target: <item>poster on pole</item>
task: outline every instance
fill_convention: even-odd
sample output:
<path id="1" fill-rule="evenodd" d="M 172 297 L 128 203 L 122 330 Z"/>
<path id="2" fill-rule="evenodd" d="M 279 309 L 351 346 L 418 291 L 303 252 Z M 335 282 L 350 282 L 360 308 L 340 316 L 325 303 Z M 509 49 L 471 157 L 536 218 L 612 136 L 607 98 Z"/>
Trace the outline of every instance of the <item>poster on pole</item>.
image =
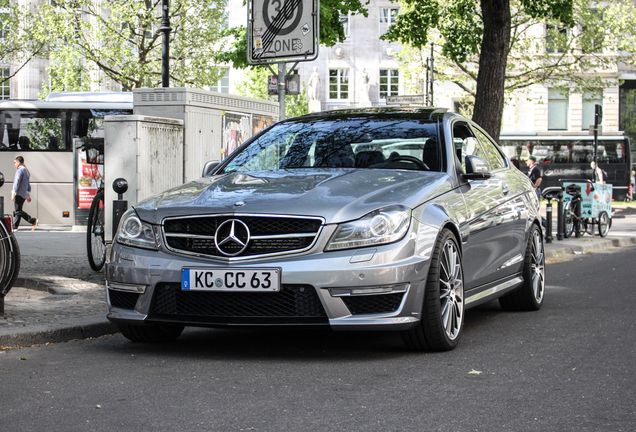
<path id="1" fill-rule="evenodd" d="M 319 10 L 318 0 L 248 0 L 248 23 L 247 27 L 248 49 L 248 63 L 253 64 L 270 64 L 291 61 L 311 61 L 316 59 L 318 55 L 319 39 Z"/>

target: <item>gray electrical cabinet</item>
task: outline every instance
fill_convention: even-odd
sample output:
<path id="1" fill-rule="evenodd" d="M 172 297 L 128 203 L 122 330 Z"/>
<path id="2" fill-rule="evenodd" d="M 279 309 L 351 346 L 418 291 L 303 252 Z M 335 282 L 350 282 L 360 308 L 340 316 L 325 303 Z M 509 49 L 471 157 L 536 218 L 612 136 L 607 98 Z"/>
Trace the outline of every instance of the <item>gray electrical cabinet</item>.
<path id="1" fill-rule="evenodd" d="M 279 120 L 279 104 L 275 102 L 190 88 L 167 87 L 169 88 L 142 88 L 133 90 L 133 114 L 182 120 L 184 125 L 183 182 L 191 181 L 200 177 L 203 166 L 208 160 L 222 160 L 254 134 Z"/>

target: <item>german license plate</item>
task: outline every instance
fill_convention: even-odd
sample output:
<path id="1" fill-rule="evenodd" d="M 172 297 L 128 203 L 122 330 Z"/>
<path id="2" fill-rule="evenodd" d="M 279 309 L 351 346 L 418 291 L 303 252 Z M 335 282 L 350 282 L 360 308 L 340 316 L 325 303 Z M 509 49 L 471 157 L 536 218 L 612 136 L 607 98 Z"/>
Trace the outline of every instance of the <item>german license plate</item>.
<path id="1" fill-rule="evenodd" d="M 243 292 L 276 292 L 280 291 L 280 269 L 276 268 L 242 269 L 221 269 L 199 268 L 182 268 L 182 290 L 197 291 L 220 291 Z"/>

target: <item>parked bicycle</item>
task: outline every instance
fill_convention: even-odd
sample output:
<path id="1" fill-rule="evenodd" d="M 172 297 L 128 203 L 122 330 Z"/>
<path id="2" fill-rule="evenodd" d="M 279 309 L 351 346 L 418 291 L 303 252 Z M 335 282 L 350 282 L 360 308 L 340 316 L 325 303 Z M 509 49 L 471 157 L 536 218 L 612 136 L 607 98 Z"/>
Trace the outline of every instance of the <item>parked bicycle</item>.
<path id="1" fill-rule="evenodd" d="M 600 237 L 606 237 L 611 227 L 611 218 L 607 210 L 598 210 L 590 203 L 589 208 L 583 209 L 582 207 L 583 199 L 582 195 L 581 184 L 585 185 L 588 195 L 596 192 L 594 185 L 591 181 L 579 180 L 572 182 L 568 180 L 561 180 L 564 190 L 564 203 L 563 207 L 564 211 L 564 237 L 568 238 L 578 230 L 579 235 L 587 234 L 593 235 L 596 226 Z M 597 194 L 592 194 L 593 199 L 599 200 Z M 611 206 L 611 197 L 609 202 Z"/>
<path id="2" fill-rule="evenodd" d="M 12 221 L 11 217 L 0 213 L 0 307 L 3 307 L 3 298 L 9 291 L 12 287 L 19 273 L 21 260 L 20 250 L 14 234 L 12 231 Z M 0 188 L 4 183 L 4 176 L 0 172 Z"/>
<path id="3" fill-rule="evenodd" d="M 89 263 L 92 269 L 99 272 L 104 266 L 106 258 L 105 226 L 104 205 L 104 180 L 99 171 L 98 166 L 104 163 L 99 149 L 86 146 L 86 162 L 95 168 L 90 170 L 90 176 L 96 183 L 98 187 L 97 192 L 92 201 L 89 211 L 87 225 L 87 254 Z"/>

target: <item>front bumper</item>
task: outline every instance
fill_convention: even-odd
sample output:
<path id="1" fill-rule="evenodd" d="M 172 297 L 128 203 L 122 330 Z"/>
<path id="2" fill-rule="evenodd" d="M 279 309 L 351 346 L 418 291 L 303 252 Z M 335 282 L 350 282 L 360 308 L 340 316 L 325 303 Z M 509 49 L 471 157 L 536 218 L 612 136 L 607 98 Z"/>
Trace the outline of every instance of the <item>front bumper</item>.
<path id="1" fill-rule="evenodd" d="M 109 309 L 108 318 L 111 322 L 131 324 L 176 323 L 192 326 L 216 327 L 223 326 L 300 325 L 329 325 L 335 330 L 405 330 L 419 322 L 426 278 L 430 261 L 428 257 L 430 248 L 419 243 L 414 233 L 401 241 L 393 244 L 376 247 L 324 253 L 320 244 L 305 253 L 228 263 L 217 260 L 182 255 L 165 250 L 154 251 L 129 247 L 114 243 L 106 270 Z M 239 293 L 193 292 L 181 290 L 181 275 L 183 267 L 240 268 L 275 267 L 281 269 L 281 293 Z"/>

